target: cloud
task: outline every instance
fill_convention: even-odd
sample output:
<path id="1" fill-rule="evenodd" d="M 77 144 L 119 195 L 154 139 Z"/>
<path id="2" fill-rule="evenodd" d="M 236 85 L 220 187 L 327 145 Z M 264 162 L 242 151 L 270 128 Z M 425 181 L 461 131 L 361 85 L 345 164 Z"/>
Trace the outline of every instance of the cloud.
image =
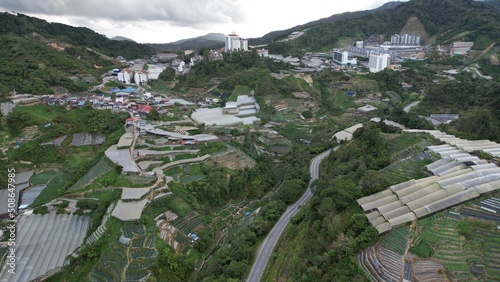
<path id="1" fill-rule="evenodd" d="M 167 22 L 173 26 L 188 26 L 195 27 L 210 26 L 215 24 L 232 23 L 236 23 L 245 19 L 241 6 L 242 0 L 149 0 L 147 1 L 133 0 L 33 0 L 2 0 L 0 3 L 0 9 L 22 13 L 55 16 L 78 17 L 90 19 L 99 19 L 117 22 L 160 21 Z"/>

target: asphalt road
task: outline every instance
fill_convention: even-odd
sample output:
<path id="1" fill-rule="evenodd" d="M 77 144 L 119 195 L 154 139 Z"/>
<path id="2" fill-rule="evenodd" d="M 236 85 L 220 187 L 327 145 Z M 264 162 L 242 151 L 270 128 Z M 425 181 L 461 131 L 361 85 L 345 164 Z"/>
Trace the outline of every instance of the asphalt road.
<path id="1" fill-rule="evenodd" d="M 310 171 L 311 177 L 308 188 L 301 198 L 294 204 L 290 205 L 262 243 L 259 249 L 252 268 L 246 281 L 249 282 L 259 282 L 268 262 L 270 256 L 280 236 L 289 222 L 293 215 L 297 213 L 299 206 L 303 205 L 311 198 L 313 194 L 311 190 L 313 181 L 319 178 L 319 166 L 322 160 L 327 156 L 328 156 L 331 150 L 328 150 L 311 159 Z"/>

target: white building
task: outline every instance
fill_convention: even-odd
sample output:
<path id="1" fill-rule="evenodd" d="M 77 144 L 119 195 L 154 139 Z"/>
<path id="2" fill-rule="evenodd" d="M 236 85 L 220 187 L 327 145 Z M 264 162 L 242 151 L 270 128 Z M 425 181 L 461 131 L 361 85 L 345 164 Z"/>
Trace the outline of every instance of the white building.
<path id="1" fill-rule="evenodd" d="M 119 82 L 126 84 L 130 84 L 134 74 L 133 75 L 133 71 L 129 69 L 123 69 L 122 71 L 118 73 L 117 77 L 118 77 Z"/>
<path id="2" fill-rule="evenodd" d="M 467 55 L 473 45 L 473 42 L 453 42 L 453 43 L 450 49 L 450 54 L 453 55 Z"/>
<path id="3" fill-rule="evenodd" d="M 258 51 L 257 49 L 257 54 L 261 57 L 268 57 L 269 55 L 269 51 L 265 49 L 259 49 Z"/>
<path id="4" fill-rule="evenodd" d="M 353 65 L 357 65 L 357 58 L 349 57 L 349 53 L 347 51 L 339 50 L 335 50 L 333 53 L 333 61 L 334 61 L 339 64 L 344 65 L 350 64 Z"/>
<path id="5" fill-rule="evenodd" d="M 248 49 L 248 43 L 247 39 L 244 39 L 240 37 L 234 33 L 226 35 L 225 40 L 225 49 L 224 47 L 225 52 L 237 50 L 242 50 L 247 51 Z"/>
<path id="6" fill-rule="evenodd" d="M 363 48 L 364 46 L 364 42 L 362 41 L 356 41 L 356 45 L 354 45 L 358 48 Z"/>
<path id="7" fill-rule="evenodd" d="M 134 80 L 137 85 L 142 85 L 147 84 L 148 78 L 148 72 L 146 70 L 142 69 L 134 75 Z"/>
<path id="8" fill-rule="evenodd" d="M 384 69 L 389 67 L 391 63 L 391 56 L 388 54 L 375 53 L 371 53 L 369 57 L 369 66 L 370 72 L 378 72 Z"/>
<path id="9" fill-rule="evenodd" d="M 391 45 L 402 46 L 419 46 L 420 44 L 421 37 L 417 35 L 401 34 L 396 34 L 391 36 Z"/>
<path id="10" fill-rule="evenodd" d="M 148 71 L 147 69 L 148 75 L 148 80 L 154 80 L 158 79 L 159 75 L 167 68 L 165 66 L 155 65 L 150 64 L 149 66 L 148 64 Z"/>

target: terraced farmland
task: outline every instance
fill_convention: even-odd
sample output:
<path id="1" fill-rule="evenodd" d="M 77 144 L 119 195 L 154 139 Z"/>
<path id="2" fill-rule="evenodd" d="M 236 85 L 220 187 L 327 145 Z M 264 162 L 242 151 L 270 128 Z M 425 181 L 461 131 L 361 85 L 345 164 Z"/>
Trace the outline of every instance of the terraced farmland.
<path id="1" fill-rule="evenodd" d="M 479 257 L 479 251 L 464 247 L 465 240 L 460 237 L 457 228 L 457 222 L 451 218 L 445 217 L 443 212 L 434 216 L 420 220 L 417 227 L 420 231 L 414 241 L 417 245 L 421 242 L 429 245 L 435 250 L 431 258 L 438 260 L 443 265 L 456 281 L 469 281 L 474 278 L 469 269 L 470 262 L 476 261 Z"/>
<path id="2" fill-rule="evenodd" d="M 424 175 L 422 171 L 422 167 L 428 164 L 428 160 L 423 160 L 421 155 L 417 154 L 412 157 L 395 162 L 379 171 L 380 172 L 386 175 L 387 179 L 389 180 L 390 184 L 395 184 L 404 182 L 413 179 L 418 179 L 424 177 Z"/>
<path id="3" fill-rule="evenodd" d="M 403 268 L 403 257 L 392 251 L 378 244 L 374 244 L 376 245 L 369 247 L 363 251 L 358 253 L 357 257 L 359 262 L 365 271 L 369 273 L 373 281 L 387 282 L 390 281 L 400 281 L 402 266 Z"/>
<path id="4" fill-rule="evenodd" d="M 481 278 L 487 281 L 500 281 L 500 232 L 496 231 L 492 231 L 481 229 L 476 229 L 472 239 L 467 241 L 466 247 L 470 248 L 472 250 L 480 251 L 481 256 L 475 262 L 478 267 L 480 271 L 482 276 Z"/>
<path id="5" fill-rule="evenodd" d="M 409 231 L 409 227 L 401 227 L 392 231 L 386 235 L 381 238 L 379 242 L 382 246 L 390 250 L 395 252 L 400 255 L 403 255 L 405 252 L 408 240 Z"/>
<path id="6" fill-rule="evenodd" d="M 180 231 L 186 234 L 193 232 L 198 226 L 202 225 L 201 219 L 197 213 L 193 211 L 189 211 L 184 217 L 180 217 L 175 220 L 172 221 L 171 224 Z"/>
<path id="7" fill-rule="evenodd" d="M 98 178 L 111 171 L 112 167 L 111 166 L 107 164 L 106 157 L 104 157 L 93 167 L 80 179 L 67 190 L 71 191 L 83 188 L 87 186 L 97 179 Z"/>
<path id="8" fill-rule="evenodd" d="M 146 281 L 150 274 L 149 267 L 154 263 L 157 252 L 155 248 L 155 234 L 146 233 L 143 226 L 139 224 L 130 224 L 122 226 L 122 236 L 132 239 L 127 246 L 117 242 L 111 245 L 108 251 L 102 255 L 99 262 L 91 272 L 89 277 L 90 281 Z"/>

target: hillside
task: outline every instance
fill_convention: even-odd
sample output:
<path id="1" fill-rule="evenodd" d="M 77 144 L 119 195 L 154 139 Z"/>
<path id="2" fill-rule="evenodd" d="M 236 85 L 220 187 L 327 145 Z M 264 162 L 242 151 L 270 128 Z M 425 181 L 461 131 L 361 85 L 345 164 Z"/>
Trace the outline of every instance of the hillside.
<path id="1" fill-rule="evenodd" d="M 269 50 L 273 53 L 300 52 L 301 49 L 324 51 L 338 46 L 338 40 L 343 37 L 347 37 L 355 39 L 363 39 L 372 34 L 384 34 L 388 36 L 400 32 L 410 17 L 416 17 L 420 20 L 428 35 L 435 38 L 437 43 L 446 43 L 453 40 L 475 41 L 474 49 L 482 50 L 492 43 L 500 40 L 500 20 L 498 16 L 498 11 L 483 3 L 470 0 L 446 0 L 442 1 L 424 0 L 412 0 L 400 4 L 394 7 L 347 20 L 340 20 L 334 23 L 322 23 L 309 28 L 299 39 L 287 42 L 275 42 L 269 45 Z"/>
<path id="2" fill-rule="evenodd" d="M 192 49 L 196 49 L 198 50 L 202 48 L 220 48 L 224 46 L 225 35 L 221 33 L 210 33 L 205 35 L 197 37 L 185 39 L 169 43 L 153 44 L 155 43 L 145 44 L 158 50 L 167 51 L 175 51 Z"/>
<path id="3" fill-rule="evenodd" d="M 54 86 L 60 86 L 71 92 L 86 90 L 89 86 L 100 82 L 100 75 L 107 69 L 111 68 L 114 64 L 108 56 L 114 57 L 120 55 L 131 58 L 143 57 L 153 53 L 153 49 L 144 45 L 128 41 L 115 41 L 86 28 L 68 26 L 63 24 L 53 23 L 20 14 L 15 15 L 7 13 L 0 13 L 0 62 L 3 66 L 0 78 L 0 92 L 5 93 L 10 93 L 15 89 L 17 93 L 46 94 L 52 94 Z"/>
<path id="4" fill-rule="evenodd" d="M 292 32 L 297 30 L 301 30 L 318 25 L 328 24 L 332 24 L 338 21 L 354 19 L 373 13 L 396 7 L 401 3 L 399 2 L 388 2 L 378 8 L 371 10 L 360 11 L 352 12 L 347 12 L 333 15 L 329 17 L 317 20 L 300 25 L 284 30 L 270 32 L 259 38 L 249 38 L 249 45 L 257 45 L 269 43 L 273 41 L 279 40 L 285 38 Z"/>
<path id="5" fill-rule="evenodd" d="M 62 42 L 74 45 L 91 48 L 104 54 L 112 57 L 121 56 L 128 58 L 136 58 L 155 53 L 153 49 L 145 45 L 129 41 L 120 41 L 112 40 L 87 28 L 81 27 L 75 27 L 58 23 L 51 23 L 41 19 L 21 14 L 14 15 L 9 13 L 0 13 L 0 35 L 9 35 L 24 36 L 32 34 L 34 32 L 46 37 Z"/>

